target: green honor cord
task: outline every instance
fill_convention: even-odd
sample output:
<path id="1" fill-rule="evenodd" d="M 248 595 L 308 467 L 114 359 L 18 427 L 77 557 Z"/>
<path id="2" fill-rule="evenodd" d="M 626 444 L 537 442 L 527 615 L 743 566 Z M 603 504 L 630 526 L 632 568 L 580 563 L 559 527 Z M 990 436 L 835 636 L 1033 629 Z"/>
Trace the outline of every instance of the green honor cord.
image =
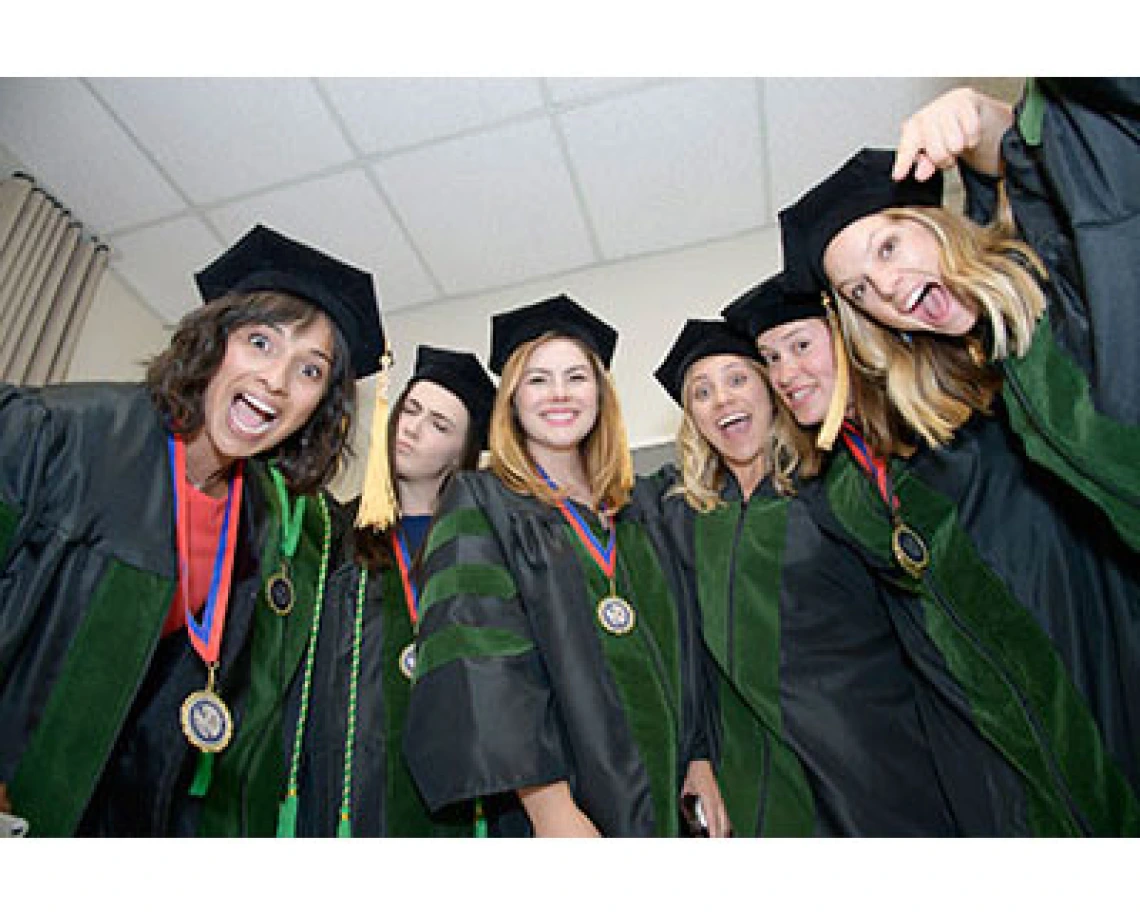
<path id="1" fill-rule="evenodd" d="M 357 717 L 357 704 L 364 610 L 368 575 L 367 568 L 361 565 L 356 593 L 346 732 L 342 778 L 341 804 L 338 813 L 337 837 L 348 838 L 352 837 L 351 820 L 352 774 Z M 293 748 L 286 796 L 279 813 L 277 835 L 280 839 L 295 837 L 298 797 L 298 778 L 301 752 L 310 702 L 312 674 L 320 621 L 320 604 L 318 604 L 309 641 L 301 697 L 301 704 Z M 481 802 L 477 801 L 474 835 L 487 836 L 487 826 L 482 813 Z M 322 568 L 318 591 L 319 597 L 323 595 L 326 560 L 322 560 Z M 327 519 L 327 512 L 322 498 L 321 505 Z M 326 536 L 325 556 L 329 546 Z"/>
<path id="2" fill-rule="evenodd" d="M 297 781 L 300 755 L 308 707 L 308 696 L 310 691 L 317 638 L 320 626 L 329 559 L 331 534 L 328 508 L 323 494 L 318 494 L 317 498 L 321 511 L 323 526 L 323 540 L 314 611 L 304 673 L 300 711 L 292 752 L 286 795 L 279 810 L 277 837 L 291 837 L 295 835 L 297 811 Z"/>
<path id="3" fill-rule="evenodd" d="M 283 476 L 276 466 L 271 464 L 269 470 L 277 494 L 282 516 L 282 535 L 279 549 L 286 560 L 291 560 L 296 551 L 302 526 L 307 498 L 298 496 L 295 510 L 291 506 L 290 499 Z"/>

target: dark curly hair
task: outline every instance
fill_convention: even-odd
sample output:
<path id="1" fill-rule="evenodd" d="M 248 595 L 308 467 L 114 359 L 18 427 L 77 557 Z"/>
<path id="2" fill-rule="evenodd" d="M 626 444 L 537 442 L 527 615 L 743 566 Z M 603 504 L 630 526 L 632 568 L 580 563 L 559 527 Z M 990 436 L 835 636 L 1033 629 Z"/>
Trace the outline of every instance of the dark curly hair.
<path id="1" fill-rule="evenodd" d="M 225 295 L 188 314 L 180 321 L 167 348 L 147 364 L 145 383 L 155 404 L 172 433 L 192 434 L 204 425 L 204 392 L 224 359 L 229 335 L 240 327 L 257 324 L 279 326 L 296 324 L 303 328 L 312 324 L 324 311 L 298 297 L 279 291 L 259 291 Z M 331 374 L 328 389 L 308 421 L 288 438 L 259 457 L 274 461 L 294 494 L 315 493 L 335 476 L 342 458 L 350 452 L 349 442 L 356 405 L 355 383 L 347 343 L 336 324 L 332 320 L 334 342 Z"/>

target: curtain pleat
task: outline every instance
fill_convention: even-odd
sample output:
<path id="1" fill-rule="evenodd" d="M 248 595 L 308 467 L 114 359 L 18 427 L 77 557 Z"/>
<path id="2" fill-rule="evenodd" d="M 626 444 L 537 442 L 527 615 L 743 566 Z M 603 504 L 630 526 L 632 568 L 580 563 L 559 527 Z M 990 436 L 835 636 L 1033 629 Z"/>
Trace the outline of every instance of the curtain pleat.
<path id="1" fill-rule="evenodd" d="M 83 226 L 27 176 L 17 175 L 0 182 L 0 379 L 14 383 L 40 385 L 64 379 L 83 324 L 108 261 L 108 248 L 84 236 Z"/>

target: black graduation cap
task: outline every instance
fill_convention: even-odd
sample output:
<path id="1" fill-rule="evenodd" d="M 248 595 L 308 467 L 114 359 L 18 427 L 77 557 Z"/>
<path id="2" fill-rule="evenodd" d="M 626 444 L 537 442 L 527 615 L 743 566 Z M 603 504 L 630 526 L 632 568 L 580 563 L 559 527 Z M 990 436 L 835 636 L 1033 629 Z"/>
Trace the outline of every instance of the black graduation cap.
<path id="1" fill-rule="evenodd" d="M 465 405 L 477 430 L 481 441 L 485 442 L 488 425 L 496 393 L 495 385 L 475 356 L 471 353 L 420 345 L 417 349 L 414 371 L 410 383 L 420 380 L 428 380 L 439 384 L 457 396 Z"/>
<path id="2" fill-rule="evenodd" d="M 683 407 L 683 389 L 685 376 L 689 368 L 700 359 L 711 355 L 736 354 L 759 361 L 756 346 L 749 338 L 739 333 L 723 320 L 690 319 L 685 324 L 664 360 L 655 372 L 654 376 L 670 396 Z"/>
<path id="3" fill-rule="evenodd" d="M 790 286 L 800 290 L 828 287 L 822 261 L 824 250 L 838 232 L 859 218 L 893 207 L 906 206 L 940 206 L 942 199 L 943 182 L 941 172 L 936 172 L 929 180 L 918 182 L 911 174 L 901 181 L 893 180 L 891 174 L 896 154 L 892 150 L 864 148 L 852 157 L 840 168 L 779 214 L 786 273 Z"/>
<path id="4" fill-rule="evenodd" d="M 378 303 L 370 274 L 259 224 L 215 260 L 194 276 L 203 301 L 209 302 L 231 292 L 280 291 L 295 295 L 322 309 L 337 324 L 349 347 L 352 365 L 357 380 L 378 371 L 385 344 Z"/>
<path id="5" fill-rule="evenodd" d="M 581 341 L 599 357 L 608 370 L 617 341 L 617 331 L 563 294 L 552 298 L 492 316 L 491 355 L 489 361 L 490 370 L 500 375 L 508 357 L 521 345 L 550 331 L 570 336 Z"/>
<path id="6" fill-rule="evenodd" d="M 805 292 L 788 290 L 784 273 L 779 273 L 745 292 L 722 310 L 722 315 L 731 326 L 754 342 L 760 334 L 774 327 L 796 320 L 817 317 L 825 320 L 827 315 L 818 289 Z"/>

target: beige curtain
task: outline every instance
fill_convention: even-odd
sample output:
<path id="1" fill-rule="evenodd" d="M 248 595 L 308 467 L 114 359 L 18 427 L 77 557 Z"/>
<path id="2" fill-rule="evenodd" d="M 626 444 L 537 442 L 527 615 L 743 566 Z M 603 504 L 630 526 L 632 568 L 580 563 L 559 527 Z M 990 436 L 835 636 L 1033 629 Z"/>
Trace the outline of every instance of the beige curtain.
<path id="1" fill-rule="evenodd" d="M 84 235 L 83 226 L 29 177 L 16 175 L 0 182 L 0 379 L 13 383 L 39 385 L 63 380 L 92 300 L 107 264 L 108 248 Z"/>

